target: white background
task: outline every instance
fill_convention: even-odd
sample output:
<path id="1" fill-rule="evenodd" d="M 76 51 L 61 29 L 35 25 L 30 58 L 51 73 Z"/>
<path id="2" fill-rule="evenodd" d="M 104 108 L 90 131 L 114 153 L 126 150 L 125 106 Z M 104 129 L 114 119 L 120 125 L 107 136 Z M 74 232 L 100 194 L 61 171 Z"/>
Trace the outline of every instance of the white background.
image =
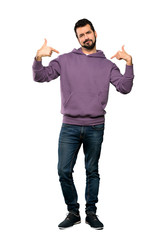
<path id="1" fill-rule="evenodd" d="M 159 62 L 160 48 L 159 21 L 159 4 L 157 0 L 148 1 L 144 0 L 138 1 L 117 0 L 107 1 L 78 1 L 72 0 L 60 1 L 24 1 L 17 0 L 1 2 L 0 11 L 1 32 L 0 43 L 0 147 L 0 240 L 17 239 L 29 240 L 54 239 L 74 239 L 78 237 L 84 239 L 86 235 L 93 239 L 123 240 L 160 239 L 160 163 L 159 144 L 160 132 L 159 97 L 160 85 Z M 85 224 L 85 202 L 84 198 L 85 182 L 84 157 L 82 147 L 78 156 L 74 174 L 75 182 L 79 196 L 82 223 L 65 231 L 60 231 L 57 226 L 65 218 L 67 211 L 61 191 L 57 173 L 58 147 L 58 139 L 62 121 L 62 115 L 60 111 L 60 78 L 48 83 L 38 83 L 33 81 L 32 72 L 32 65 L 35 54 L 44 42 L 45 37 L 48 41 L 48 45 L 59 50 L 61 54 L 65 53 L 80 47 L 73 30 L 75 23 L 82 18 L 87 18 L 92 21 L 98 34 L 97 43 L 97 49 L 102 49 L 108 59 L 125 45 L 125 49 L 133 58 L 135 79 L 132 92 L 127 95 L 123 95 L 117 92 L 115 88 L 111 85 L 108 104 L 106 108 L 106 125 L 100 161 L 100 168 L 101 180 L 97 213 L 105 227 L 103 231 L 95 231 Z M 113 59 L 123 74 L 125 69 L 125 62 Z M 43 64 L 48 65 L 49 61 L 58 56 L 55 52 L 51 58 L 43 58 Z"/>

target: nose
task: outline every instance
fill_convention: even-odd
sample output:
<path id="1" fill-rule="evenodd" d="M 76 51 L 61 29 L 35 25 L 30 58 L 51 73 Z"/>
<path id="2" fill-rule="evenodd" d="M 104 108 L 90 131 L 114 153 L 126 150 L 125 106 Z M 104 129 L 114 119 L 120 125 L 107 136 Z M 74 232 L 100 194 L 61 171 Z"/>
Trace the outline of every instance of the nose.
<path id="1" fill-rule="evenodd" d="M 89 39 L 87 34 L 84 35 L 85 39 L 85 40 Z"/>
<path id="2" fill-rule="evenodd" d="M 84 37 L 84 41 L 85 43 L 88 39 L 89 41 L 89 38 L 87 34 L 85 34 Z"/>
<path id="3" fill-rule="evenodd" d="M 83 39 L 87 39 L 88 38 L 88 34 L 90 33 L 87 32 L 82 34 L 83 35 Z"/>

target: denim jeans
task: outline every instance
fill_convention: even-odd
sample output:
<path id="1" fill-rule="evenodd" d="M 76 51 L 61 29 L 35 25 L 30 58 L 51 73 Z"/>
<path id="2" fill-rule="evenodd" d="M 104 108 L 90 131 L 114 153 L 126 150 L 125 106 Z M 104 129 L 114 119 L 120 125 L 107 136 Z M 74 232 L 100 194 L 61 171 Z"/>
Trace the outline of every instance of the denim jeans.
<path id="1" fill-rule="evenodd" d="M 77 192 L 74 183 L 72 174 L 74 166 L 76 162 L 77 156 L 82 143 L 83 143 L 83 150 L 85 158 L 86 182 L 85 196 L 86 204 L 86 212 L 91 211 L 96 212 L 97 208 L 95 205 L 98 201 L 99 182 L 100 180 L 98 168 L 98 164 L 100 156 L 104 133 L 105 123 L 101 124 L 88 126 L 67 124 L 63 122 L 62 124 L 59 136 L 58 147 L 58 171 L 59 179 L 61 186 L 65 202 L 67 205 L 68 211 L 78 212 L 80 206 L 78 202 L 77 203 L 78 197 Z"/>

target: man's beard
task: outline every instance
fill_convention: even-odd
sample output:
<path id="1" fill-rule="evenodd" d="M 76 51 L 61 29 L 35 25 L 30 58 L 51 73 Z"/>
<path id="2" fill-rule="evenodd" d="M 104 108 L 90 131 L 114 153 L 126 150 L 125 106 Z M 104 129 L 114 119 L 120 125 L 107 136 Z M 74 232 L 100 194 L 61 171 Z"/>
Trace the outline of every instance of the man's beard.
<path id="1" fill-rule="evenodd" d="M 87 48 L 85 49 L 91 50 L 95 47 L 96 43 L 96 37 L 94 43 L 92 40 L 88 39 L 88 40 L 92 41 L 92 44 L 90 45 L 86 45 L 85 46 L 85 42 L 87 42 L 87 40 L 84 42 L 84 46 L 83 44 L 82 47 Z"/>

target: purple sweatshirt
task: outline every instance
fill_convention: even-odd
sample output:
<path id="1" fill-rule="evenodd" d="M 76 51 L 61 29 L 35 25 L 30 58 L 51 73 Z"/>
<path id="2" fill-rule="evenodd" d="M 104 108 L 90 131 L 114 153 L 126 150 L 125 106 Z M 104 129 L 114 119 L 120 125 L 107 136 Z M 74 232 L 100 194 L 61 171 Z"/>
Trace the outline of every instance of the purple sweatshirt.
<path id="1" fill-rule="evenodd" d="M 126 65 L 126 67 L 124 75 L 121 74 L 119 68 L 112 62 L 106 58 L 103 52 L 99 50 L 95 53 L 87 55 L 83 53 L 81 48 L 77 49 L 73 49 L 73 51 L 60 55 L 55 59 L 51 61 L 48 66 L 44 67 L 41 61 L 37 61 L 34 57 L 33 67 L 32 65 L 33 73 L 33 77 L 34 81 L 41 82 L 48 82 L 60 76 L 61 98 L 61 112 L 63 115 L 63 123 L 73 124 L 78 125 L 92 125 L 101 124 L 105 122 L 105 117 L 106 111 L 104 110 L 107 104 L 108 99 L 109 89 L 110 83 L 113 84 L 120 93 L 126 94 L 130 92 L 132 88 L 134 75 L 133 70 L 133 65 L 131 66 Z"/>

